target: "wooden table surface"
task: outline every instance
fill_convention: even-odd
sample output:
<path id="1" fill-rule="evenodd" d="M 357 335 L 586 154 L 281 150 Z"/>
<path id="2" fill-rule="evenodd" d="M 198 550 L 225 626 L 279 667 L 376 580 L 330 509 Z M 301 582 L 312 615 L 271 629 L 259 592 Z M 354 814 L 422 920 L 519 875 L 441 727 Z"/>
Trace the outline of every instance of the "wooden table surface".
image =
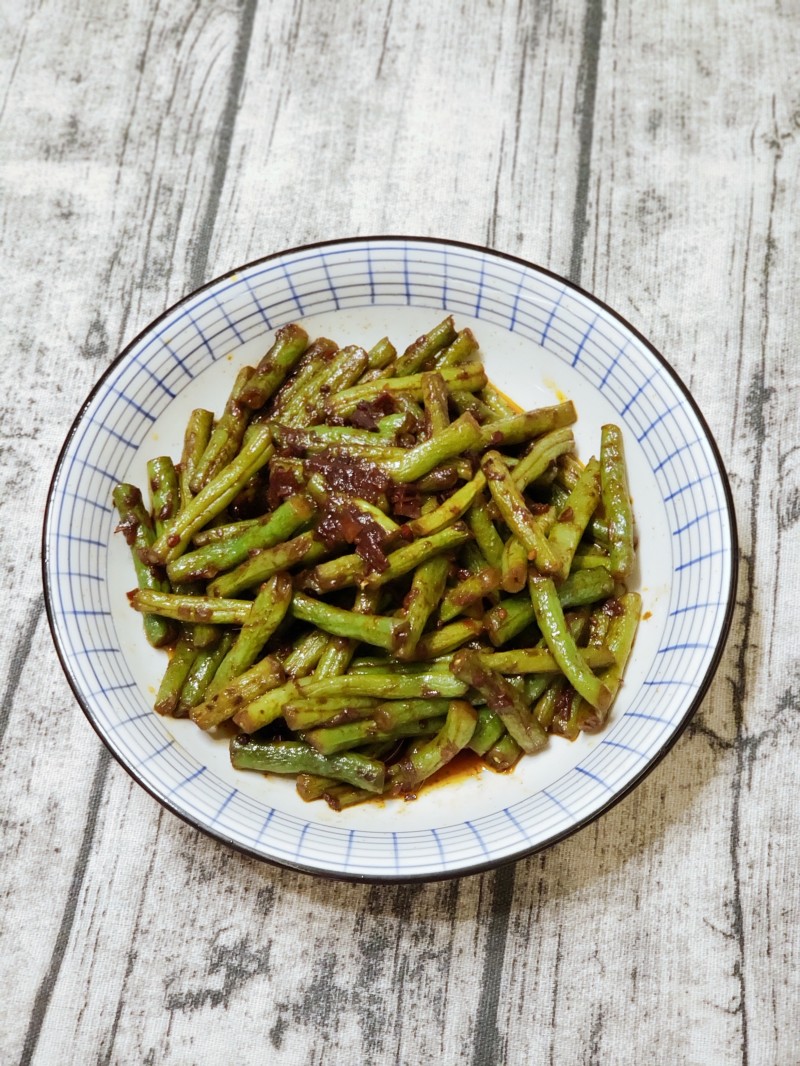
<path id="1" fill-rule="evenodd" d="M 0 317 L 5 377 L 0 436 L 3 638 L 0 723 L 1 1063 L 318 1064 L 795 1064 L 800 1062 L 800 1001 L 797 790 L 800 783 L 800 681 L 796 639 L 800 486 L 797 259 L 800 242 L 800 8 L 796 0 L 681 4 L 667 0 L 505 0 L 332 2 L 215 0 L 7 0 L 0 4 Z M 43 609 L 38 543 L 48 484 L 59 447 L 84 396 L 125 342 L 180 296 L 239 263 L 308 241 L 374 233 L 437 235 L 492 246 L 561 272 L 608 302 L 649 337 L 688 384 L 713 429 L 732 481 L 742 542 L 738 608 L 726 653 L 703 706 L 673 751 L 632 795 L 584 832 L 515 866 L 445 884 L 379 887 L 325 882 L 243 858 L 168 815 L 114 762 L 80 712 L 57 662 Z"/>

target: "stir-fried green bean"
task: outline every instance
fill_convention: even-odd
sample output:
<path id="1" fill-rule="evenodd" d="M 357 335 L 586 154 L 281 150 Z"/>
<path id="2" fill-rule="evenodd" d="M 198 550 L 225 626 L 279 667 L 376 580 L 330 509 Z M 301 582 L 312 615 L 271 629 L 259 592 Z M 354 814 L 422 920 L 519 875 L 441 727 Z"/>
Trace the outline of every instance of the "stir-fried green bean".
<path id="1" fill-rule="evenodd" d="M 487 381 L 475 336 L 448 317 L 398 351 L 387 336 L 368 348 L 310 337 L 297 323 L 280 327 L 257 366 L 240 368 L 219 418 L 199 407 L 190 414 L 179 463 L 161 455 L 148 461 L 149 512 L 134 485 L 120 484 L 112 492 L 140 586 L 127 594 L 132 607 L 142 613 L 149 642 L 174 647 L 154 702 L 158 714 L 190 717 L 204 731 L 225 724 L 236 769 L 295 776 L 300 797 L 342 810 L 378 795 L 410 798 L 465 747 L 492 771 L 505 772 L 546 746 L 550 735 L 570 738 L 603 728 L 622 681 L 642 608 L 641 597 L 620 585 L 635 572 L 635 536 L 621 430 L 603 426 L 598 459 L 578 460 L 572 428 L 578 414 L 570 401 L 523 412 Z"/>
<path id="2" fill-rule="evenodd" d="M 494 450 L 485 454 L 482 460 L 482 469 L 487 479 L 492 497 L 503 520 L 511 531 L 520 540 L 537 569 L 543 573 L 556 573 L 559 568 L 558 561 L 550 546 L 544 533 L 513 480 L 510 470 L 500 454 Z"/>
<path id="3" fill-rule="evenodd" d="M 615 425 L 604 425 L 601 432 L 601 461 L 602 494 L 610 548 L 610 571 L 615 578 L 623 580 L 630 575 L 634 560 L 634 539 L 633 518 L 627 481 L 621 430 Z"/>
<path id="4" fill-rule="evenodd" d="M 133 485 L 122 483 L 114 487 L 113 501 L 121 520 L 116 531 L 122 532 L 131 551 L 137 581 L 140 592 L 151 592 L 157 595 L 169 594 L 170 584 L 155 566 L 143 560 L 143 554 L 149 550 L 155 539 L 155 533 L 150 515 L 144 505 L 140 490 Z M 147 640 L 153 647 L 161 647 L 170 643 L 176 638 L 177 630 L 166 617 L 153 610 L 144 616 L 143 623 Z"/>

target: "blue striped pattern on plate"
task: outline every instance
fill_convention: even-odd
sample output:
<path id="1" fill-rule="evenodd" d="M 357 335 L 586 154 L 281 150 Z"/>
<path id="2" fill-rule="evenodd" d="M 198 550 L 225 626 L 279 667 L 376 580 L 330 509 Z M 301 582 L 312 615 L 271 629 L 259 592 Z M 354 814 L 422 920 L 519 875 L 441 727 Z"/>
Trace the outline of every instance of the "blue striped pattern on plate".
<path id="1" fill-rule="evenodd" d="M 44 532 L 45 582 L 51 628 L 66 673 L 84 710 L 113 753 L 141 784 L 174 812 L 221 839 L 271 861 L 338 876 L 404 879 L 446 876 L 491 866 L 551 843 L 601 812 L 630 788 L 675 739 L 710 678 L 726 636 L 736 567 L 734 522 L 726 479 L 710 434 L 683 386 L 649 344 L 609 309 L 566 282 L 534 266 L 478 248 L 424 239 L 370 238 L 301 248 L 243 267 L 185 299 L 140 335 L 111 367 L 80 412 L 64 448 L 52 484 Z M 110 488 L 125 475 L 156 421 L 194 380 L 227 354 L 287 322 L 328 312 L 380 307 L 442 310 L 482 321 L 537 344 L 603 396 L 645 457 L 669 525 L 672 561 L 668 611 L 659 644 L 623 714 L 575 767 L 509 806 L 462 820 L 444 810 L 441 825 L 399 830 L 377 810 L 371 829 L 317 821 L 311 804 L 305 817 L 266 803 L 238 787 L 186 750 L 150 708 L 115 626 L 109 593 L 108 557 L 115 521 L 110 504 Z"/>

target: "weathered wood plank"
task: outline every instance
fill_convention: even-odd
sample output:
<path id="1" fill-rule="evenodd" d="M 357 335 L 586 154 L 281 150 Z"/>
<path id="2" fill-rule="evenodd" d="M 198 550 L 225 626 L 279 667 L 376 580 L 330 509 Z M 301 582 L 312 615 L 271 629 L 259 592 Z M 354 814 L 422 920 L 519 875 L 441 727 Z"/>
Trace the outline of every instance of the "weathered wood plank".
<path id="1" fill-rule="evenodd" d="M 318 5 L 270 4 L 259 8 L 237 126 L 224 198 L 230 202 L 229 224 L 216 227 L 210 255 L 219 268 L 306 241 L 370 233 L 431 234 L 496 246 L 569 271 L 580 118 L 583 11 L 563 4 L 522 5 L 506 0 L 488 6 L 473 2 L 444 10 L 416 0 L 402 5 L 387 0 L 366 10 L 356 5 L 339 5 L 334 29 L 328 12 Z"/>

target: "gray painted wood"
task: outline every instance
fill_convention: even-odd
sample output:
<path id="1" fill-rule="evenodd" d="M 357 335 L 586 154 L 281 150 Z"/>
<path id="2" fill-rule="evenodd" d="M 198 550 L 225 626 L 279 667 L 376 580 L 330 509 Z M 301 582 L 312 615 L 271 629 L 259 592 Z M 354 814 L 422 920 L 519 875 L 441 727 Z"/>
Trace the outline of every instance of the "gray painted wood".
<path id="1" fill-rule="evenodd" d="M 790 1064 L 800 1062 L 796 794 L 800 778 L 800 681 L 794 633 L 800 483 L 796 290 L 800 19 L 795 5 L 632 3 L 628 0 L 374 4 L 243 1 L 229 3 L 20 0 L 0 12 L 0 319 L 8 378 L 0 434 L 0 519 L 5 553 L 0 579 L 8 633 L 0 648 L 0 893 L 0 1061 L 12 1063 L 421 1063 L 593 1063 Z M 166 814 L 113 763 L 83 718 L 60 672 L 43 617 L 37 551 L 43 504 L 57 449 L 82 398 L 122 344 L 178 296 L 241 261 L 312 239 L 387 231 L 451 236 L 522 255 L 580 281 L 646 332 L 690 385 L 720 444 L 732 479 L 743 546 L 739 606 L 729 646 L 701 711 L 673 751 L 631 797 L 578 836 L 511 868 L 447 884 L 381 888 L 326 883 L 265 866 L 227 851 Z"/>

